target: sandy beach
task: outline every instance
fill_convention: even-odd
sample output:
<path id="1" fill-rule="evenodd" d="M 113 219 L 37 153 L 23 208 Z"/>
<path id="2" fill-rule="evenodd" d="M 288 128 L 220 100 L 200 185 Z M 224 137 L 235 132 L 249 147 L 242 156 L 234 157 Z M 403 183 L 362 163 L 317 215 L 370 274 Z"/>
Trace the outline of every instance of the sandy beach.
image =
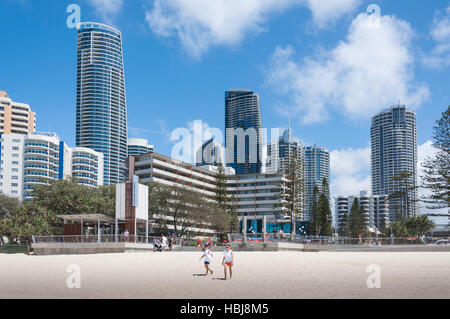
<path id="1" fill-rule="evenodd" d="M 288 252 L 235 252 L 234 276 L 232 280 L 223 281 L 222 255 L 220 251 L 213 251 L 212 269 L 216 272 L 211 276 L 204 277 L 204 268 L 198 252 L 146 253 L 135 253 L 95 255 L 46 256 L 0 255 L 0 298 L 182 298 L 199 299 L 220 298 L 224 299 L 243 298 L 265 299 L 270 298 L 450 298 L 450 253 L 416 252 L 393 253 L 389 252 L 328 252 L 310 253 Z M 381 288 L 368 289 L 367 280 L 370 275 L 366 270 L 369 265 L 379 265 Z M 68 288 L 67 280 L 70 275 L 67 271 L 69 265 L 79 265 L 81 288 Z"/>

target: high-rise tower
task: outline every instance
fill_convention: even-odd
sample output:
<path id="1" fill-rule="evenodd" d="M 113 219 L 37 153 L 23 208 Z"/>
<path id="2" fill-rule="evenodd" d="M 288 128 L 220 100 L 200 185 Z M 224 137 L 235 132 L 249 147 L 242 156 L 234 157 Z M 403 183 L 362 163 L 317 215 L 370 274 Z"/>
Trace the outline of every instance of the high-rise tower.
<path id="1" fill-rule="evenodd" d="M 326 179 L 328 184 L 328 197 L 330 200 L 330 154 L 328 150 L 322 147 L 316 146 L 308 146 L 304 148 L 304 168 L 305 190 L 305 200 L 306 220 L 311 222 L 312 216 L 312 209 L 314 190 L 316 185 L 321 193 L 323 190 L 323 180 Z"/>
<path id="2" fill-rule="evenodd" d="M 122 37 L 120 31 L 104 24 L 87 22 L 78 24 L 77 49 L 77 76 L 76 133 L 76 146 L 89 148 L 104 154 L 104 185 L 117 184 L 125 178 L 125 161 L 127 157 L 127 113 L 122 44 Z"/>
<path id="3" fill-rule="evenodd" d="M 36 123 L 36 113 L 31 111 L 29 104 L 19 103 L 14 101 L 9 97 L 5 91 L 0 91 L 0 134 L 27 134 L 35 131 Z"/>
<path id="4" fill-rule="evenodd" d="M 262 126 L 259 95 L 250 90 L 235 89 L 225 92 L 225 119 L 226 137 L 225 141 L 226 147 L 226 165 L 234 168 L 237 175 L 242 174 L 261 173 L 262 167 L 262 157 L 263 145 Z"/>
<path id="5" fill-rule="evenodd" d="M 389 203 L 389 213 L 391 221 L 395 221 L 400 212 L 405 217 L 413 216 L 418 213 L 417 196 L 417 151 L 417 137 L 416 114 L 408 109 L 403 105 L 398 105 L 383 111 L 372 118 L 371 137 L 371 160 L 372 182 L 372 191 L 373 195 L 388 195 L 405 193 L 405 183 L 398 181 L 394 181 L 393 177 L 405 171 L 411 174 L 407 180 L 408 196 L 400 196 L 396 198 L 390 198 Z"/>

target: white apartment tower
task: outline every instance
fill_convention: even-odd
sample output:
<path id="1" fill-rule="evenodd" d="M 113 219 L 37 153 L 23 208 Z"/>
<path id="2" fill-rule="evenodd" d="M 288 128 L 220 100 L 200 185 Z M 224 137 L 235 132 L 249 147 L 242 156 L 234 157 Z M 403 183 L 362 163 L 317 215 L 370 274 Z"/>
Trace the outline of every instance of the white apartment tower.
<path id="1" fill-rule="evenodd" d="M 404 171 L 410 172 L 412 174 L 408 180 L 408 205 L 405 196 L 398 198 L 393 198 L 389 201 L 390 209 L 389 207 L 390 220 L 394 221 L 399 213 L 402 213 L 404 217 L 414 216 L 418 214 L 417 193 L 417 152 L 417 137 L 416 114 L 408 109 L 403 105 L 397 105 L 381 112 L 372 118 L 371 137 L 371 159 L 372 181 L 372 195 L 389 195 L 400 192 L 405 193 L 405 188 L 399 182 L 393 181 L 393 177 Z"/>
<path id="2" fill-rule="evenodd" d="M 386 225 L 389 223 L 389 200 L 387 195 L 380 195 L 370 196 L 367 191 L 361 191 L 358 196 L 338 196 L 335 200 L 335 211 L 336 225 L 339 233 L 341 233 L 344 214 L 346 215 L 350 221 L 350 216 L 351 208 L 355 200 L 358 199 L 359 204 L 363 209 L 365 215 L 366 227 L 372 228 L 376 227 L 377 231 L 383 229 L 383 224 Z"/>
<path id="3" fill-rule="evenodd" d="M 103 185 L 103 154 L 94 151 L 86 148 L 70 148 L 54 133 L 32 132 L 27 135 L 19 134 L 0 134 L 0 193 L 13 197 L 21 199 L 19 200 L 32 198 L 34 188 L 38 185 L 44 185 L 52 181 L 65 179 L 72 176 L 78 179 L 79 184 L 89 186 L 95 187 Z"/>

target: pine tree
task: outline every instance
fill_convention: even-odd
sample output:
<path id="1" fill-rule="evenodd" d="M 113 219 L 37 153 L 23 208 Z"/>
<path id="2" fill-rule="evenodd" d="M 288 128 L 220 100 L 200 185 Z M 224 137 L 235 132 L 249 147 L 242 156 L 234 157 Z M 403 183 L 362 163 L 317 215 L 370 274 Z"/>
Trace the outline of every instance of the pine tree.
<path id="1" fill-rule="evenodd" d="M 216 176 L 216 190 L 215 188 L 216 201 L 220 208 L 224 210 L 228 209 L 227 205 L 228 205 L 227 191 L 226 186 L 226 179 L 225 170 L 222 164 L 223 163 L 219 163 L 218 168 L 218 172 Z"/>
<path id="2" fill-rule="evenodd" d="M 422 199 L 427 205 L 427 208 L 432 209 L 438 209 L 450 207 L 450 200 L 449 196 L 450 192 L 450 105 L 442 115 L 442 118 L 436 122 L 436 126 L 433 127 L 434 134 L 433 138 L 434 140 L 433 147 L 435 148 L 436 152 L 435 156 L 427 159 L 423 166 L 425 175 L 422 177 L 423 187 L 431 191 L 431 194 Z"/>
<path id="3" fill-rule="evenodd" d="M 303 213 L 304 201 L 303 203 L 304 195 L 303 163 L 302 160 L 296 150 L 293 151 L 289 158 L 289 163 L 286 171 L 285 172 L 286 176 L 289 181 L 288 186 L 283 195 L 287 203 L 287 205 L 284 210 L 288 211 L 291 219 L 291 231 L 294 236 L 295 232 L 295 218 Z"/>
<path id="4" fill-rule="evenodd" d="M 350 233 L 353 238 L 357 238 L 358 237 L 364 233 L 366 228 L 366 222 L 364 212 L 362 207 L 360 206 L 359 201 L 357 198 L 355 198 L 351 208 L 350 215 Z"/>
<path id="5" fill-rule="evenodd" d="M 313 196 L 311 206 L 311 214 L 309 226 L 309 233 L 316 236 L 319 235 L 320 229 L 320 222 L 319 203 L 320 191 L 317 185 L 316 185 L 313 190 Z"/>
<path id="6" fill-rule="evenodd" d="M 400 205 L 390 206 L 396 208 L 399 215 L 399 213 L 404 217 L 408 218 L 411 216 L 411 212 L 412 208 L 415 203 L 411 196 L 411 192 L 419 187 L 414 185 L 414 180 L 411 184 L 411 180 L 413 179 L 413 172 L 405 170 L 403 170 L 396 175 L 391 178 L 397 184 L 390 187 L 399 190 L 395 191 L 389 195 L 389 200 L 396 199 L 400 199 L 401 203 Z M 405 207 L 405 211 L 403 211 L 403 206 Z"/>
<path id="7" fill-rule="evenodd" d="M 322 191 L 319 197 L 318 207 L 318 211 L 319 229 L 320 229 L 319 234 L 323 236 L 333 236 L 332 223 L 332 214 L 329 201 L 329 189 L 328 182 L 325 178 L 322 183 Z"/>
<path id="8" fill-rule="evenodd" d="M 234 233 L 237 229 L 237 225 L 238 217 L 236 206 L 236 201 L 234 195 L 230 198 L 229 198 L 227 190 L 225 170 L 222 163 L 218 163 L 218 172 L 216 176 L 216 187 L 215 191 L 216 199 L 219 208 L 227 213 L 229 220 L 229 225 L 230 233 Z"/>
<path id="9" fill-rule="evenodd" d="M 348 213 L 344 213 L 341 224 L 339 230 L 339 235 L 342 236 L 349 237 L 350 235 L 350 225 L 349 220 Z"/>

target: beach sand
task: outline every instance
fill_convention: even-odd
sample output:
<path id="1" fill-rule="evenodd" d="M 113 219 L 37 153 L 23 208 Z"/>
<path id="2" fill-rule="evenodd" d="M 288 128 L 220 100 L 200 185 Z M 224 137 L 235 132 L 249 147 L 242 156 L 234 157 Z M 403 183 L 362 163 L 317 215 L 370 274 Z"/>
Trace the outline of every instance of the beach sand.
<path id="1" fill-rule="evenodd" d="M 422 252 L 320 252 L 316 253 L 284 252 L 235 252 L 234 275 L 232 280 L 223 281 L 222 252 L 213 251 L 212 268 L 215 274 L 204 277 L 204 266 L 199 260 L 201 252 L 133 253 L 97 255 L 35 256 L 15 255 L 0 255 L 0 298 L 161 298 L 202 299 L 219 298 L 223 299 L 246 298 L 262 299 L 269 298 L 420 298 L 450 298 L 450 253 Z M 67 285 L 68 272 L 67 267 L 72 264 L 79 265 L 81 274 L 80 278 L 81 288 L 69 289 Z M 368 289 L 367 280 L 370 275 L 367 271 L 368 265 L 379 265 L 381 288 Z"/>

